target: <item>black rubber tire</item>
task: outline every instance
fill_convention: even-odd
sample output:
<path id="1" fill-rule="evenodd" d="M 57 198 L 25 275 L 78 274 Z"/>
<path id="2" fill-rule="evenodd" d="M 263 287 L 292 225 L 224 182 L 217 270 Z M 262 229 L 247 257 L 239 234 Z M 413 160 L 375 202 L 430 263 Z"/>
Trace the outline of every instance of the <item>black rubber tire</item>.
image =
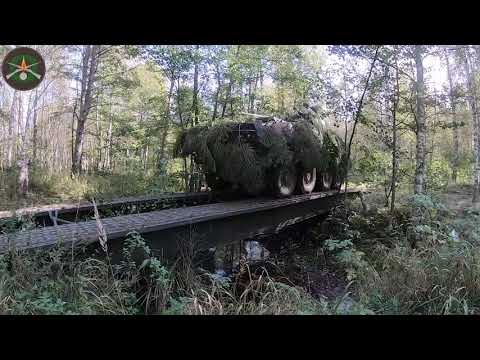
<path id="1" fill-rule="evenodd" d="M 211 188 L 212 190 L 219 191 L 227 190 L 228 186 L 228 184 L 224 181 L 215 175 L 213 174 L 206 174 L 206 178 L 207 186 Z"/>
<path id="2" fill-rule="evenodd" d="M 325 172 L 323 172 L 320 177 L 321 187 L 323 191 L 327 191 L 332 189 L 333 179 L 333 177 L 331 173 L 327 171 Z"/>
<path id="3" fill-rule="evenodd" d="M 287 167 L 283 167 L 275 171 L 273 178 L 273 184 L 274 194 L 279 197 L 287 197 L 292 195 L 295 191 L 297 184 L 297 176 L 296 172 L 294 168 Z"/>
<path id="4" fill-rule="evenodd" d="M 332 189 L 336 190 L 340 190 L 343 184 L 344 184 L 344 180 L 336 174 L 335 175 L 332 184 Z"/>
<path id="5" fill-rule="evenodd" d="M 304 169 L 299 172 L 298 183 L 299 189 L 301 194 L 308 194 L 312 193 L 316 186 L 316 181 L 317 177 L 316 172 L 316 168 L 314 168 L 309 170 L 305 169 Z"/>

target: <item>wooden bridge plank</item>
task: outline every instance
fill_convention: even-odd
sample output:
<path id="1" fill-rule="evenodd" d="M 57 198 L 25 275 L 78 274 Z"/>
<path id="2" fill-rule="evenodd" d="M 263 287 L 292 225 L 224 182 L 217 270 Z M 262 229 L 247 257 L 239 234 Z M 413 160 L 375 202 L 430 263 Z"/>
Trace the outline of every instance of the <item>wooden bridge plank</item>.
<path id="1" fill-rule="evenodd" d="M 337 190 L 282 199 L 253 199 L 169 209 L 137 214 L 126 215 L 107 218 L 101 220 L 109 240 L 125 236 L 132 231 L 143 233 L 152 232 L 175 227 L 218 219 L 295 204 L 324 197 L 338 196 Z M 67 243 L 90 243 L 98 240 L 97 225 L 96 220 L 41 228 L 4 235 L 0 235 L 0 253 L 8 250 L 9 246 L 14 245 L 17 250 L 55 245 L 59 241 Z"/>
<path id="2" fill-rule="evenodd" d="M 211 193 L 203 192 L 199 193 L 174 193 L 170 194 L 148 195 L 133 197 L 125 197 L 103 202 L 97 202 L 97 208 L 105 208 L 126 205 L 136 205 L 149 202 L 153 202 L 163 200 L 176 200 L 184 198 L 205 197 L 211 196 Z M 17 215 L 33 215 L 37 216 L 48 215 L 48 211 L 58 211 L 59 213 L 74 212 L 78 211 L 83 212 L 89 210 L 93 210 L 93 204 L 87 201 L 83 201 L 76 204 L 55 204 L 38 207 L 34 207 L 24 208 L 13 211 L 0 211 L 0 219 L 13 217 Z"/>

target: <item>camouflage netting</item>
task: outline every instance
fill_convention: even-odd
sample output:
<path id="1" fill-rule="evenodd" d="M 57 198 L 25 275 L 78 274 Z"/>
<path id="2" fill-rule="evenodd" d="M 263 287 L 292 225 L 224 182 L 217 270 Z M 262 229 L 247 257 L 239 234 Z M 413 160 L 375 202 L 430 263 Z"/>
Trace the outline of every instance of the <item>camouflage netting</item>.
<path id="1" fill-rule="evenodd" d="M 181 132 L 178 137 L 174 149 L 174 157 L 182 157 L 193 155 L 196 162 L 202 165 L 205 172 L 216 175 L 225 182 L 235 187 L 239 187 L 251 194 L 258 194 L 266 189 L 268 176 L 276 169 L 283 166 L 299 165 L 306 168 L 316 167 L 320 172 L 328 170 L 334 171 L 340 167 L 344 156 L 344 145 L 342 139 L 332 132 L 328 131 L 321 133 L 307 121 L 297 120 L 290 122 L 280 121 L 280 127 L 273 122 L 269 122 L 258 131 L 258 145 L 253 145 L 240 136 L 234 130 L 239 123 L 222 122 L 212 126 L 198 126 Z M 278 130 L 283 127 L 290 130 Z"/>
<path id="2" fill-rule="evenodd" d="M 331 131 L 327 131 L 325 135 L 324 147 L 324 151 L 327 152 L 326 156 L 329 160 L 328 161 L 326 170 L 332 173 L 336 174 L 336 176 L 342 179 L 345 177 L 347 168 L 347 154 L 344 140 L 339 136 L 335 133 Z"/>

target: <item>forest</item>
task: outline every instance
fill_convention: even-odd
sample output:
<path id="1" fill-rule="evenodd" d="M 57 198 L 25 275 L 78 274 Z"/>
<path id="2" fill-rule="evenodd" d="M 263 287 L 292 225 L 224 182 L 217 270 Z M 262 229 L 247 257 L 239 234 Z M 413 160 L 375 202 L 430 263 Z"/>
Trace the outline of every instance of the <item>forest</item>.
<path id="1" fill-rule="evenodd" d="M 480 46 L 463 45 L 27 45 L 42 54 L 47 70 L 41 85 L 30 91 L 17 91 L 0 79 L 0 235 L 35 228 L 30 218 L 10 215 L 22 208 L 161 193 L 202 191 L 205 173 L 193 156 L 178 157 L 175 150 L 178 135 L 189 129 L 244 120 L 249 113 L 284 118 L 315 104 L 319 121 L 341 139 L 349 163 L 344 186 L 364 192 L 362 199 L 346 199 L 323 219 L 292 227 L 270 240 L 277 242 L 266 261 L 252 262 L 240 257 L 236 270 L 225 276 L 200 269 L 186 253 L 173 267 L 152 255 L 146 240 L 132 232 L 125 241 L 120 264 L 111 264 L 107 255 L 73 257 L 73 250 L 58 248 L 41 252 L 0 254 L 0 314 L 193 314 L 198 315 L 243 314 L 478 314 L 480 310 L 480 102 Z M 139 265 L 133 259 L 133 253 L 140 248 L 149 258 Z M 17 46 L 0 45 L 0 59 Z"/>

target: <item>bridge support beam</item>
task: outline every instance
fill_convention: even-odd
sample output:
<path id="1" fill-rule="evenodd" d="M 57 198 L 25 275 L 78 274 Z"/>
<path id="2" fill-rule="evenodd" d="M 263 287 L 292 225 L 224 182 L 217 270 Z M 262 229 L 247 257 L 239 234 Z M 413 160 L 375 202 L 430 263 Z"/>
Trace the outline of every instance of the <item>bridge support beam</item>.
<path id="1" fill-rule="evenodd" d="M 341 196 L 329 196 L 302 202 L 295 203 L 285 207 L 279 207 L 258 211 L 202 222 L 190 224 L 154 232 L 142 233 L 143 237 L 155 256 L 166 259 L 174 259 L 178 257 L 179 248 L 188 244 L 198 250 L 203 250 L 232 243 L 262 235 L 277 233 L 286 227 L 326 213 L 339 202 Z M 122 241 L 115 241 L 112 250 L 115 254 L 121 254 Z"/>

